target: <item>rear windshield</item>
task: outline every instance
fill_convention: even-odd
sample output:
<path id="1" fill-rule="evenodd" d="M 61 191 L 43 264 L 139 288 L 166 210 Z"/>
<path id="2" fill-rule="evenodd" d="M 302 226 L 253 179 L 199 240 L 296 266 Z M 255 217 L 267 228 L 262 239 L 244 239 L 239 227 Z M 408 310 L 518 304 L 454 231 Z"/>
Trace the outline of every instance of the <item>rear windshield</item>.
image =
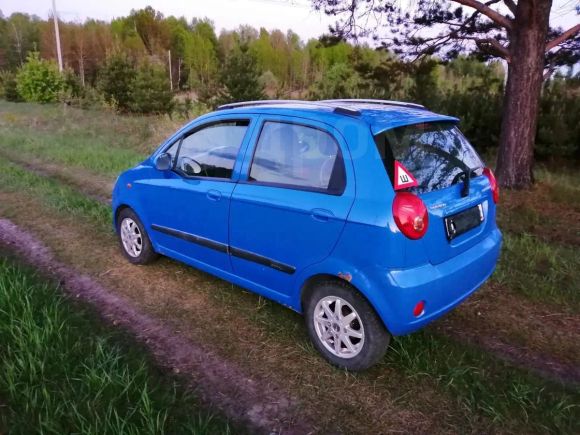
<path id="1" fill-rule="evenodd" d="M 435 122 L 410 125 L 395 128 L 379 134 L 375 138 L 380 155 L 392 181 L 394 177 L 394 160 L 400 162 L 417 180 L 419 186 L 409 189 L 416 193 L 423 193 L 448 187 L 462 180 L 465 174 L 469 171 L 471 177 L 481 175 L 484 166 L 481 159 L 454 123 L 450 122 Z"/>

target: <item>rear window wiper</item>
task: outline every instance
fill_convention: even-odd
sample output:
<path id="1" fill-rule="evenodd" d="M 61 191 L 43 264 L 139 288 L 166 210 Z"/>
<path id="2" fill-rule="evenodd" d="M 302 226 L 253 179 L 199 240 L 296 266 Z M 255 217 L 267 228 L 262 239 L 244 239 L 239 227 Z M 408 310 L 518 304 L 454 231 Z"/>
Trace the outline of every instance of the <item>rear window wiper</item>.
<path id="1" fill-rule="evenodd" d="M 470 190 L 470 185 L 471 179 L 473 176 L 477 176 L 477 171 L 476 173 L 477 168 L 473 169 L 467 168 L 467 169 L 463 171 L 458 174 L 457 179 L 458 181 L 462 179 L 463 179 L 463 185 L 461 191 L 461 197 L 465 197 L 469 196 Z"/>

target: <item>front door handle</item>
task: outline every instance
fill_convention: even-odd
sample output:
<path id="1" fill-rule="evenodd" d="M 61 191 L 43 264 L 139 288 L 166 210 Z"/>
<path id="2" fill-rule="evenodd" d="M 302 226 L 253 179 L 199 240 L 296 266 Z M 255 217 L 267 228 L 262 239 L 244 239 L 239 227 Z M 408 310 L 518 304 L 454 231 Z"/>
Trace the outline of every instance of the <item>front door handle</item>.
<path id="1" fill-rule="evenodd" d="M 329 210 L 318 208 L 315 209 L 311 210 L 311 214 L 312 218 L 318 221 L 325 222 L 326 222 L 335 215 Z"/>
<path id="2" fill-rule="evenodd" d="M 210 200 L 215 201 L 219 201 L 221 198 L 221 192 L 217 190 L 212 189 L 207 191 L 207 198 Z"/>

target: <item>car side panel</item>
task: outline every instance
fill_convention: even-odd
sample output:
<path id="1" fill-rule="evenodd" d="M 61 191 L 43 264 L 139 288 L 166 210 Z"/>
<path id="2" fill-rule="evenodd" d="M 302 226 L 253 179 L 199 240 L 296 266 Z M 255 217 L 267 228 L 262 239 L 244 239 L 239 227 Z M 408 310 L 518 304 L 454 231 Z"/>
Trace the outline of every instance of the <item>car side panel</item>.
<path id="1" fill-rule="evenodd" d="M 260 122 L 271 121 L 287 122 L 314 127 L 328 132 L 337 140 L 342 152 L 347 180 L 345 189 L 341 196 L 286 187 L 277 187 L 248 182 L 247 176 L 258 134 L 252 141 L 253 146 L 249 148 L 244 163 L 244 169 L 240 181 L 233 192 L 230 215 L 230 241 L 231 257 L 234 273 L 257 284 L 286 295 L 292 294 L 295 286 L 295 274 L 311 264 L 321 261 L 331 253 L 343 228 L 354 199 L 355 191 L 355 180 L 346 143 L 339 133 L 331 127 L 316 121 L 276 116 L 263 116 Z"/>

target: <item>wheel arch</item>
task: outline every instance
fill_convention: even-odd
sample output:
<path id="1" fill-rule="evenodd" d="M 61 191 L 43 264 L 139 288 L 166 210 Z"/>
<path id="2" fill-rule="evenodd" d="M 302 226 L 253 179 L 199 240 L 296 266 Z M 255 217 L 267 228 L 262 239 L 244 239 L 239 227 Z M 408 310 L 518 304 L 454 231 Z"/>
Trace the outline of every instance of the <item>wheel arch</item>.
<path id="1" fill-rule="evenodd" d="M 323 282 L 329 281 L 333 281 L 347 286 L 357 293 L 366 300 L 377 315 L 382 321 L 386 329 L 390 331 L 388 319 L 390 318 L 390 311 L 385 300 L 379 301 L 376 291 L 365 291 L 365 283 L 367 287 L 370 284 L 365 276 L 354 276 L 347 272 L 343 273 L 341 271 L 338 275 L 324 272 L 320 272 L 310 276 L 305 280 L 300 288 L 299 302 L 300 306 L 300 312 L 305 313 L 305 300 L 317 285 Z"/>
<path id="2" fill-rule="evenodd" d="M 305 299 L 316 285 L 324 281 L 329 280 L 339 282 L 343 285 L 346 284 L 351 288 L 362 296 L 366 300 L 389 331 L 391 330 L 390 326 L 391 320 L 396 319 L 391 307 L 388 299 L 389 289 L 383 287 L 375 282 L 362 270 L 350 267 L 343 262 L 332 259 L 330 264 L 324 265 L 320 264 L 316 267 L 302 273 L 298 281 L 300 284 L 293 299 L 294 301 L 294 309 L 300 313 L 304 313 L 304 307 Z M 327 271 L 334 270 L 338 272 L 332 273 Z"/>
<path id="3" fill-rule="evenodd" d="M 118 223 L 118 218 L 121 212 L 126 209 L 129 209 L 134 210 L 128 204 L 122 203 L 117 206 L 113 211 L 113 224 L 115 231 L 117 231 Z"/>

